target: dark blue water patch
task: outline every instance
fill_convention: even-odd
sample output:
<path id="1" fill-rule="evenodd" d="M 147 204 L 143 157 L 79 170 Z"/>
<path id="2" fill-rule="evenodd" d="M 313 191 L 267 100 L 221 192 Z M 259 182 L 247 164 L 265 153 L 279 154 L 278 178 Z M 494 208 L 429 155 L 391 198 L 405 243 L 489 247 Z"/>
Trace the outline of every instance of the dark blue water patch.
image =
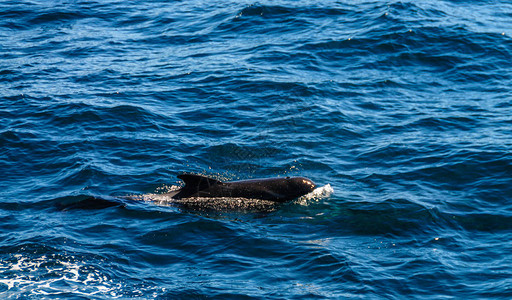
<path id="1" fill-rule="evenodd" d="M 356 235 L 385 236 L 391 238 L 396 238 L 400 236 L 416 236 L 430 232 L 441 224 L 447 223 L 437 212 L 405 199 L 387 199 L 378 203 L 371 203 L 362 201 L 358 202 L 348 202 L 337 208 L 326 206 L 330 211 L 323 217 L 319 218 L 316 222 L 321 221 L 315 225 L 328 235 L 338 235 L 340 231 L 345 231 L 358 234 Z"/>
<path id="2" fill-rule="evenodd" d="M 305 12 L 278 6 L 268 6 L 252 5 L 243 9 L 233 18 L 222 24 L 217 27 L 217 31 L 224 32 L 252 35 L 263 35 L 269 33 L 276 33 L 283 34 L 303 31 L 313 24 L 300 16 Z M 312 15 L 312 11 L 307 13 Z"/>

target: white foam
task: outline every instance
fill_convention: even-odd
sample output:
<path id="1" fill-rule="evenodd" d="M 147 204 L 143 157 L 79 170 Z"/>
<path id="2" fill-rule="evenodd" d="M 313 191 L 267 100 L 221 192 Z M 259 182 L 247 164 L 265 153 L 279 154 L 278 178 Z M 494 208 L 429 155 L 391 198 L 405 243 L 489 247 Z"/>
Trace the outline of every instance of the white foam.
<path id="1" fill-rule="evenodd" d="M 6 288 L 5 293 L 10 293 L 14 295 L 59 295 L 70 293 L 77 295 L 82 295 L 88 297 L 94 295 L 113 295 L 122 288 L 121 284 L 115 283 L 99 270 L 90 266 L 85 263 L 72 257 L 63 257 L 55 255 L 35 257 L 29 257 L 19 254 L 15 254 L 9 259 L 0 261 L 0 270 L 3 274 L 7 273 L 10 275 L 0 279 L 0 285 L 5 285 Z"/>
<path id="2" fill-rule="evenodd" d="M 311 192 L 297 199 L 298 204 L 307 206 L 311 201 L 317 201 L 323 198 L 329 197 L 334 191 L 330 184 L 326 184 L 326 185 L 319 187 L 315 189 Z"/>

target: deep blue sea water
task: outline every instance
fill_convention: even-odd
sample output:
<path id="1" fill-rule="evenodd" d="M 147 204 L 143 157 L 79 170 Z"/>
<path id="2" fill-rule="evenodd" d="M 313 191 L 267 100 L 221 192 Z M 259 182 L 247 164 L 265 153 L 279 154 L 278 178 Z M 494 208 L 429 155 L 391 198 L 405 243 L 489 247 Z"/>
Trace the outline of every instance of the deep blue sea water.
<path id="1" fill-rule="evenodd" d="M 329 299 L 352 298 L 375 299 L 512 298 L 512 3 L 508 1 L 250 1 L 0 1 L 0 297 L 10 299 L 107 299 L 116 298 L 203 299 Z M 91 194 L 102 197 L 159 193 L 180 183 L 175 177 L 182 172 L 193 172 L 230 180 L 301 175 L 334 189 L 330 195 L 294 201 L 266 211 L 184 209 L 147 200 L 99 209 L 59 209 L 61 203 L 74 203 Z"/>

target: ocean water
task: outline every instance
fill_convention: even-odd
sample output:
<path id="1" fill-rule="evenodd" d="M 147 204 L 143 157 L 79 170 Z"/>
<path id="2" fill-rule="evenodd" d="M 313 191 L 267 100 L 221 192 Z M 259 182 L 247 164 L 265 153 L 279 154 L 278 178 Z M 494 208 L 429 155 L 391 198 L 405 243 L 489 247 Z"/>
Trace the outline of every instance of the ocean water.
<path id="1" fill-rule="evenodd" d="M 4 299 L 204 299 L 329 299 L 354 298 L 373 299 L 512 298 L 512 2 L 504 1 L 253 1 L 46 1 L 0 1 L 0 297 Z M 89 196 L 156 195 L 180 184 L 176 174 L 192 172 L 229 180 L 305 175 L 332 192 L 261 210 L 223 208 L 200 210 L 151 201 L 125 201 L 113 206 L 60 209 L 62 204 L 79 203 Z"/>

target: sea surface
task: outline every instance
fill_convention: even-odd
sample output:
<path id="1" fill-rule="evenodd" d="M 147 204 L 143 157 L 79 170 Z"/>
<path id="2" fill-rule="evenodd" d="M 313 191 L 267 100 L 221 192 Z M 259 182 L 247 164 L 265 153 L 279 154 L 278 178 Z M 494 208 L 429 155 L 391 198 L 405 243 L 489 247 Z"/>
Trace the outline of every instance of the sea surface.
<path id="1" fill-rule="evenodd" d="M 3 0 L 0 9 L 0 299 L 344 299 L 415 299 L 512 298 L 512 2 L 499 0 L 309 1 L 97 1 Z M 265 209 L 226 207 L 195 209 L 150 200 L 126 201 L 120 196 L 159 194 L 182 185 L 176 176 L 186 171 L 226 180 L 295 176 L 307 176 L 328 192 Z M 87 205 L 89 196 L 119 201 L 117 205 Z"/>

